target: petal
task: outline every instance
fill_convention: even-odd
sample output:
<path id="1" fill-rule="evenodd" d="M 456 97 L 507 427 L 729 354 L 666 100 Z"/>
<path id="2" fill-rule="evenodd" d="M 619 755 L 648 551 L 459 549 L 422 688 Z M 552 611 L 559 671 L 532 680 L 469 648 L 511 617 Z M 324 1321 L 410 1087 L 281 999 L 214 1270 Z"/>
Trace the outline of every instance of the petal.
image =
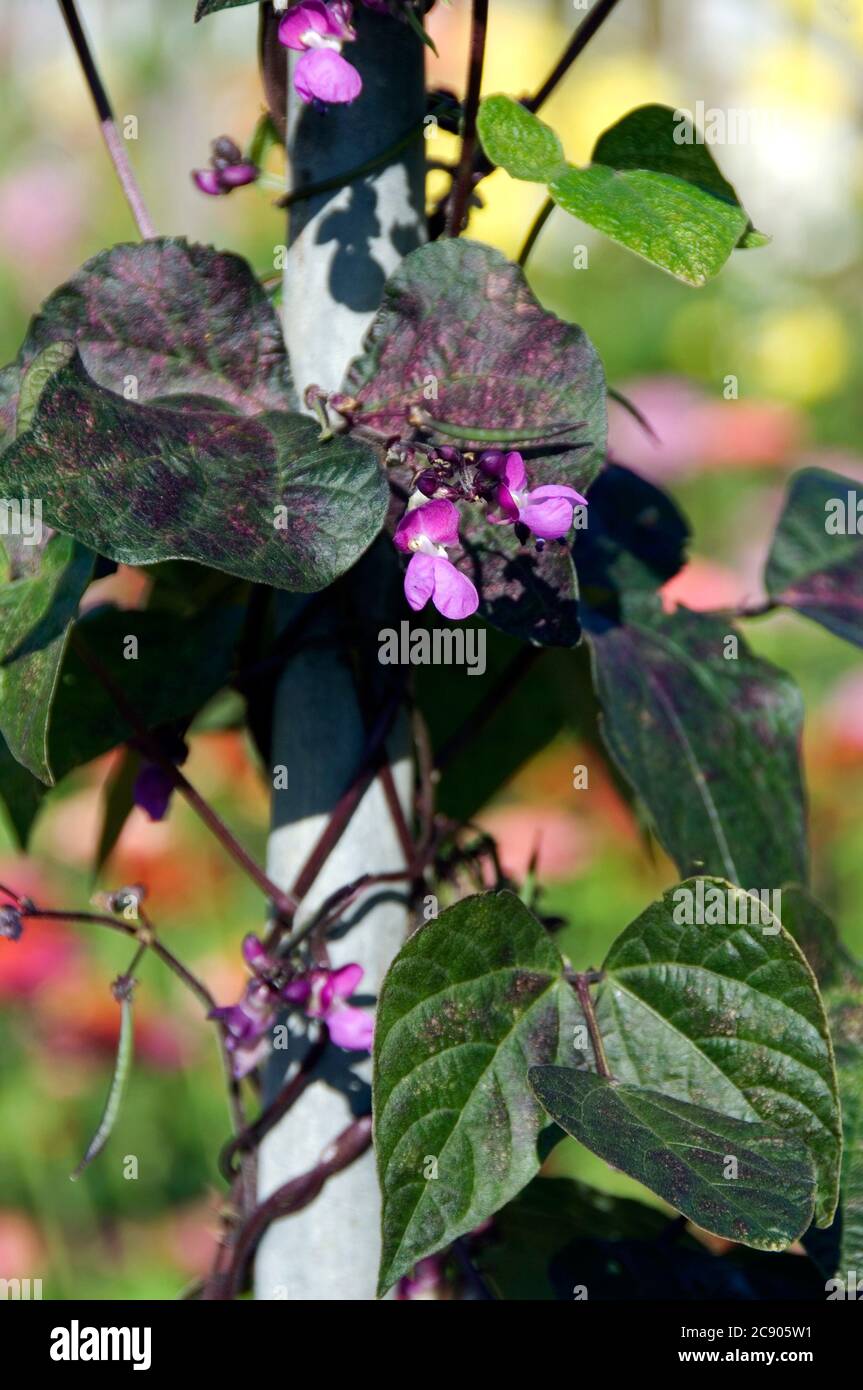
<path id="1" fill-rule="evenodd" d="M 133 800 L 136 805 L 143 809 L 152 821 L 160 821 L 165 817 L 176 782 L 167 771 L 158 765 L 145 763 L 138 772 L 133 789 Z"/>
<path id="2" fill-rule="evenodd" d="M 528 494 L 528 501 L 550 497 L 560 497 L 569 499 L 575 504 L 588 505 L 588 499 L 584 497 L 574 489 L 569 486 L 553 484 L 555 485 L 544 485 L 531 490 Z"/>
<path id="3" fill-rule="evenodd" d="M 242 162 L 237 164 L 227 166 L 221 170 L 219 176 L 223 185 L 227 188 L 232 188 L 246 185 L 255 181 L 258 176 L 258 169 L 252 162 Z"/>
<path id="4" fill-rule="evenodd" d="M 503 515 L 497 524 L 515 522 L 519 517 L 519 508 L 508 487 L 501 483 L 496 494 L 496 501 Z"/>
<path id="5" fill-rule="evenodd" d="M 521 454 L 517 452 L 511 452 L 507 454 L 500 476 L 503 482 L 512 490 L 519 490 L 524 486 L 526 475 L 524 464 Z"/>
<path id="6" fill-rule="evenodd" d="M 434 544 L 448 546 L 452 546 L 458 543 L 459 512 L 451 501 L 444 499 L 435 499 L 417 507 L 412 508 L 404 514 L 397 526 L 394 536 L 394 544 L 400 549 L 407 552 L 410 548 L 410 542 L 424 536 Z"/>
<path id="7" fill-rule="evenodd" d="M 210 196 L 219 196 L 226 193 L 219 174 L 215 169 L 201 169 L 192 172 L 192 178 L 197 188 L 202 192 Z"/>
<path id="8" fill-rule="evenodd" d="M 433 595 L 435 588 L 435 565 L 437 557 L 416 553 L 411 559 L 404 576 L 404 591 L 407 602 L 414 611 L 422 609 Z"/>
<path id="9" fill-rule="evenodd" d="M 327 7 L 322 0 L 306 0 L 306 2 L 292 8 L 284 16 L 279 24 L 278 39 L 281 44 L 296 51 L 306 50 L 309 46 L 306 36 L 310 33 L 325 35 L 335 32 L 331 26 Z"/>
<path id="10" fill-rule="evenodd" d="M 282 998 L 288 1002 L 303 1004 L 310 997 L 312 985 L 308 977 L 303 976 L 291 981 L 282 988 L 280 992 Z"/>
<path id="11" fill-rule="evenodd" d="M 349 999 L 363 978 L 364 972 L 363 967 L 356 963 L 351 963 L 332 972 L 330 977 L 335 997 L 342 999 Z"/>
<path id="12" fill-rule="evenodd" d="M 520 521 L 527 526 L 532 533 L 540 539 L 551 540 L 560 538 L 568 532 L 572 524 L 573 516 L 573 503 L 565 497 L 550 497 L 533 502 L 532 495 L 520 514 Z"/>
<path id="13" fill-rule="evenodd" d="M 500 478 L 502 476 L 506 461 L 506 455 L 502 450 L 495 449 L 482 452 L 479 456 L 477 461 L 480 467 L 488 476 Z"/>
<path id="14" fill-rule="evenodd" d="M 464 575 L 446 557 L 428 557 L 433 567 L 434 581 L 433 601 L 435 606 L 444 617 L 455 620 L 461 620 L 473 614 L 479 606 L 479 597 L 476 589 L 471 580 Z"/>
<path id="15" fill-rule="evenodd" d="M 295 90 L 301 99 L 309 103 L 316 100 L 326 104 L 349 104 L 358 97 L 362 89 L 362 80 L 358 71 L 337 52 L 329 47 L 305 51 L 296 64 L 293 76 Z"/>
<path id="16" fill-rule="evenodd" d="M 362 1009 L 344 1005 L 331 1011 L 327 1019 L 330 1038 L 336 1045 L 351 1051 L 369 1051 L 373 1042 L 374 1022 L 373 1016 Z"/>

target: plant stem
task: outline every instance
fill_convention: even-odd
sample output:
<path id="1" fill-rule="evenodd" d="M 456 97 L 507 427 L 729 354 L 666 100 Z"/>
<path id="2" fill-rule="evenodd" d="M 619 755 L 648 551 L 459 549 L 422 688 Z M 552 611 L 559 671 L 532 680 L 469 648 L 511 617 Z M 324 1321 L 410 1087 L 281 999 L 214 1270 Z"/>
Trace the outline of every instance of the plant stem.
<path id="1" fill-rule="evenodd" d="M 605 1078 L 610 1079 L 612 1075 L 607 1059 L 590 992 L 590 981 L 596 979 L 594 972 L 580 972 L 570 977 L 570 981 L 574 984 L 582 1009 L 590 1036 L 598 1074 Z"/>
<path id="2" fill-rule="evenodd" d="M 79 18 L 74 0 L 58 0 L 73 45 L 96 110 L 102 134 L 120 184 L 142 239 L 154 238 L 156 232 L 130 164 L 124 142 L 117 128 L 109 97 L 100 76 L 91 50 Z"/>
<path id="3" fill-rule="evenodd" d="M 555 206 L 554 200 L 550 197 L 544 202 L 531 227 L 518 258 L 518 265 L 524 268 L 536 242 L 551 214 Z"/>
<path id="4" fill-rule="evenodd" d="M 458 236 L 464 227 L 475 176 L 474 162 L 477 143 L 477 115 L 479 107 L 488 17 L 488 0 L 473 0 L 467 91 L 465 102 L 461 154 L 451 193 L 447 221 L 447 236 Z"/>
<path id="5" fill-rule="evenodd" d="M 559 60 L 536 94 L 523 103 L 528 110 L 535 113 L 544 103 L 567 73 L 570 67 L 617 5 L 618 0 L 599 0 L 580 23 Z"/>

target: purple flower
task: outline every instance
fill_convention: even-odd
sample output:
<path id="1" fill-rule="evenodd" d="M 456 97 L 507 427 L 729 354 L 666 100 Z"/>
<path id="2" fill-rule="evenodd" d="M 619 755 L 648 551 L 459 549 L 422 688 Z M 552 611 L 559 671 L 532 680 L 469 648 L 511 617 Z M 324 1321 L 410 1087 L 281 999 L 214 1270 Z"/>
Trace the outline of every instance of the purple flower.
<path id="1" fill-rule="evenodd" d="M 226 1048 L 231 1056 L 233 1076 L 241 1080 L 258 1065 L 268 1053 L 270 1044 L 267 1035 L 272 1027 L 279 1001 L 276 992 L 264 982 L 256 978 L 249 982 L 239 1003 L 235 1005 L 215 1008 L 207 1016 L 222 1023 L 226 1032 Z"/>
<path id="2" fill-rule="evenodd" d="M 259 174 L 257 167 L 250 161 L 244 159 L 239 148 L 230 137 L 222 136 L 212 142 L 211 168 L 192 171 L 192 178 L 199 190 L 211 196 L 219 196 L 229 193 L 235 188 L 254 182 Z"/>
<path id="3" fill-rule="evenodd" d="M 338 46 L 342 41 L 354 39 L 356 35 L 351 23 L 352 5 L 338 0 L 328 3 L 323 0 L 303 0 L 303 2 L 290 8 L 280 22 L 278 36 L 283 45 L 297 51 L 302 51 L 319 46 L 322 40 L 331 42 L 331 46 Z"/>
<path id="4" fill-rule="evenodd" d="M 160 765 L 151 763 L 144 763 L 138 772 L 133 789 L 133 802 L 143 809 L 152 821 L 160 821 L 165 817 L 175 785 L 175 781 L 167 770 Z"/>
<path id="5" fill-rule="evenodd" d="M 587 505 L 587 499 L 570 487 L 563 485 L 544 485 L 531 490 L 526 487 L 526 472 L 521 454 L 517 452 L 488 451 L 479 458 L 480 465 L 488 475 L 501 479 L 495 496 L 502 514 L 501 518 L 491 518 L 500 524 L 520 522 L 541 540 L 554 540 L 566 535 L 572 526 L 574 505 Z"/>
<path id="6" fill-rule="evenodd" d="M 457 620 L 466 618 L 478 610 L 479 596 L 473 583 L 455 567 L 446 556 L 445 547 L 458 545 L 458 512 L 451 500 L 437 499 L 413 508 L 404 514 L 395 531 L 394 542 L 397 548 L 412 555 L 405 574 L 404 587 L 406 599 L 413 610 L 418 611 L 431 599 L 437 609 L 444 617 Z"/>
<path id="7" fill-rule="evenodd" d="M 341 55 L 342 43 L 355 39 L 355 32 L 351 24 L 352 6 L 345 0 L 333 0 L 328 5 L 322 0 L 305 0 L 286 13 L 279 26 L 279 40 L 285 46 L 303 54 L 294 67 L 293 79 L 296 92 L 306 103 L 335 104 L 349 104 L 359 96 L 362 89 L 360 73 Z"/>
<path id="8" fill-rule="evenodd" d="M 345 1003 L 354 993 L 364 974 L 362 967 L 353 962 L 334 971 L 317 968 L 305 976 L 290 982 L 282 991 L 282 997 L 291 1002 L 300 1004 L 308 1017 L 323 1019 L 327 1024 L 331 1040 L 338 1046 L 351 1051 L 366 1051 L 371 1049 L 374 1025 L 372 1016 L 362 1009 Z"/>
<path id="9" fill-rule="evenodd" d="M 395 1297 L 397 1301 L 421 1301 L 438 1300 L 444 1287 L 444 1258 L 440 1255 L 433 1255 L 420 1260 L 409 1275 L 403 1276 L 397 1286 Z"/>

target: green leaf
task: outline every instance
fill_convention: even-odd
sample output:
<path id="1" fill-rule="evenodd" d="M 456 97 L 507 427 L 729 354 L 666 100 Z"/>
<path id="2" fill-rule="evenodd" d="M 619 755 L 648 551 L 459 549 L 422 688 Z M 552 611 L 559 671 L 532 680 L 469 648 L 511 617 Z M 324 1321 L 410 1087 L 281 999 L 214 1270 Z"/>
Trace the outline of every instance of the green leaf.
<path id="1" fill-rule="evenodd" d="M 0 587 L 0 729 L 12 755 L 39 780 L 50 785 L 55 781 L 48 750 L 48 729 L 61 666 L 70 630 L 82 595 L 92 576 L 94 555 L 67 536 L 55 535 L 32 547 L 22 542 L 13 548 L 11 538 L 5 540 L 12 559 L 11 579 Z"/>
<path id="2" fill-rule="evenodd" d="M 808 1226 L 813 1212 L 814 1178 L 811 1159 L 803 1142 L 766 1124 L 744 1121 L 637 1086 L 622 1085 L 599 1076 L 556 1066 L 532 1067 L 528 1074 L 533 1090 L 553 1119 L 567 1132 L 614 1167 L 639 1180 L 699 1226 L 718 1235 L 764 1250 L 782 1250 L 798 1238 Z M 726 1176 L 728 1158 L 737 1160 L 734 1178 Z"/>
<path id="3" fill-rule="evenodd" d="M 530 486 L 561 482 L 583 492 L 604 463 L 607 431 L 604 376 L 597 354 L 582 330 L 544 311 L 526 284 L 522 271 L 494 249 L 468 240 L 450 238 L 424 246 L 406 257 L 385 287 L 383 304 L 367 336 L 362 354 L 350 367 L 343 390 L 356 401 L 355 420 L 392 437 L 414 435 L 410 421 L 419 410 L 427 422 L 424 432 L 429 441 L 487 448 L 486 433 L 522 434 Z M 483 596 L 482 617 L 521 640 L 565 646 L 578 642 L 577 590 L 571 556 L 566 548 L 548 544 L 541 553 L 523 548 L 511 527 L 490 526 L 478 505 L 462 507 L 462 551 L 452 550 L 449 557 L 474 581 Z M 410 476 L 395 478 L 407 487 Z"/>
<path id="4" fill-rule="evenodd" d="M 691 143 L 686 143 L 687 125 L 673 109 L 654 104 L 634 109 L 599 137 L 589 166 L 582 168 L 564 163 L 558 139 L 549 128 L 510 98 L 497 96 L 482 104 L 479 131 L 486 153 L 515 177 L 546 183 L 551 196 L 560 207 L 685 282 L 699 287 L 716 274 L 736 247 L 762 246 L 768 238 L 754 229 L 733 188 L 721 174 L 709 150 L 690 128 Z"/>
<path id="5" fill-rule="evenodd" d="M 720 879 L 689 880 L 652 905 L 616 939 L 605 960 L 595 1008 L 612 1076 L 621 1082 L 658 1090 L 675 1099 L 715 1110 L 736 1120 L 759 1121 L 802 1138 L 812 1155 L 817 1180 L 816 1217 L 819 1225 L 830 1225 L 837 1201 L 841 1137 L 835 1068 L 825 1012 L 812 972 L 797 944 L 763 902 Z"/>
<path id="6" fill-rule="evenodd" d="M 858 496 L 863 503 L 863 488 L 857 481 L 823 469 L 809 468 L 796 473 L 791 481 L 785 506 L 776 529 L 766 567 L 765 582 L 769 597 L 809 618 L 848 641 L 863 647 L 863 506 L 859 514 L 861 529 L 858 533 Z"/>
<path id="7" fill-rule="evenodd" d="M 681 608 L 667 615 L 652 596 L 625 601 L 622 622 L 584 618 L 593 658 L 595 688 L 603 711 L 603 733 L 610 753 L 647 808 L 658 838 L 684 875 L 696 871 L 718 873 L 748 888 L 774 888 L 789 880 L 806 880 L 807 860 L 804 796 L 799 758 L 803 700 L 792 678 L 751 653 L 726 620 Z M 738 643 L 735 657 L 726 659 L 728 636 Z"/>
<path id="8" fill-rule="evenodd" d="M 575 1058 L 571 1034 L 581 1018 L 560 957 L 544 929 L 514 895 L 490 893 L 461 901 L 419 930 L 402 949 L 384 980 L 376 1019 L 374 1074 L 375 1145 L 383 1200 L 383 1247 L 380 1278 L 381 1294 L 424 1256 L 435 1252 L 478 1225 L 516 1194 L 538 1171 L 537 1139 L 544 1119 L 526 1084 L 527 1065 Z"/>
<path id="9" fill-rule="evenodd" d="M 31 324 L 16 365 L 20 375 L 44 348 L 61 341 L 76 344 L 88 374 L 99 385 L 132 401 L 144 402 L 170 395 L 204 395 L 224 402 L 244 414 L 296 408 L 280 323 L 267 297 L 247 263 L 239 257 L 175 238 L 157 238 L 142 242 L 117 244 L 88 261 L 70 280 L 51 295 Z"/>
<path id="10" fill-rule="evenodd" d="M 40 809 L 46 790 L 43 784 L 18 762 L 8 748 L 4 739 L 0 738 L 0 801 L 5 809 L 11 828 L 18 843 L 22 848 L 26 848 L 32 826 Z"/>
<path id="11" fill-rule="evenodd" d="M 656 485 L 620 464 L 608 463 L 591 486 L 589 496 L 589 526 L 575 533 L 573 550 L 582 600 L 598 612 L 618 615 L 620 595 L 638 590 L 655 591 L 682 569 L 690 533 L 689 525 L 672 498 Z"/>
<path id="12" fill-rule="evenodd" d="M 863 983 L 863 974 L 859 971 L 855 988 L 838 989 L 828 992 L 826 999 L 831 1030 L 835 1046 L 843 1131 L 843 1150 L 840 1180 L 841 1237 L 836 1274 L 848 1281 L 851 1270 L 857 1271 L 858 1281 L 863 1267 Z"/>
<path id="13" fill-rule="evenodd" d="M 863 1269 L 863 967 L 845 947 L 830 916 L 814 898 L 796 884 L 782 889 L 782 921 L 805 954 L 821 986 L 834 1047 L 842 1115 L 843 1147 L 840 1183 L 841 1237 L 835 1273 L 847 1282 L 850 1271 Z"/>
<path id="14" fill-rule="evenodd" d="M 494 95 L 482 100 L 478 117 L 478 131 L 485 153 L 495 164 L 504 168 L 513 178 L 534 182 L 548 183 L 568 167 L 561 143 L 554 131 L 525 108 L 521 103 L 503 95 Z"/>
<path id="15" fill-rule="evenodd" d="M 41 501 L 46 522 L 116 561 L 133 565 L 176 558 L 194 560 L 234 575 L 302 593 L 324 588 L 354 563 L 381 529 L 390 495 L 373 447 L 342 437 L 320 443 L 318 425 L 304 417 L 276 411 L 245 418 L 208 404 L 139 405 L 95 384 L 78 358 L 53 376 L 43 392 L 32 426 L 0 459 L 0 486 Z"/>

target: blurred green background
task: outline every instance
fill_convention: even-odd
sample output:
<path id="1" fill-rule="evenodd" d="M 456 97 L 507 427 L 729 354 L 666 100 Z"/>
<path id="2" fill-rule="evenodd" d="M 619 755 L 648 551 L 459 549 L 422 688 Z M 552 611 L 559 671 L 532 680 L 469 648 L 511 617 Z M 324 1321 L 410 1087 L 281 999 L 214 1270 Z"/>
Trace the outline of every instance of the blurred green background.
<path id="1" fill-rule="evenodd" d="M 761 568 L 788 474 L 813 461 L 863 482 L 863 350 L 859 330 L 863 280 L 861 133 L 863 0 L 625 0 L 544 110 L 574 160 L 585 161 L 600 130 L 642 101 L 767 113 L 757 140 L 713 150 L 771 246 L 735 256 L 715 283 L 700 291 L 686 288 L 555 211 L 529 261 L 529 278 L 546 306 L 584 326 L 604 358 L 610 383 L 639 403 L 661 439 L 655 444 L 613 406 L 614 455 L 670 489 L 693 523 L 692 562 L 667 588 L 666 600 L 709 609 L 759 599 Z M 222 1190 L 215 1159 L 229 1128 L 215 1044 L 198 1011 L 150 959 L 139 970 L 135 1070 L 110 1147 L 76 1185 L 68 1179 L 100 1117 L 119 1023 L 109 982 L 130 960 L 125 943 L 69 927 L 31 927 L 17 946 L 0 941 L 0 1277 L 42 1278 L 45 1298 L 172 1298 L 212 1259 Z M 82 9 L 119 117 L 138 119 L 129 151 L 158 229 L 238 251 L 266 278 L 283 231 L 272 184 L 209 200 L 193 188 L 188 171 L 207 162 L 209 141 L 224 132 L 244 144 L 261 109 L 255 58 L 255 6 L 243 7 L 192 25 L 194 0 L 83 0 Z M 0 19 L 0 358 L 11 359 L 40 301 L 90 255 L 135 233 L 112 174 L 53 0 L 7 0 Z M 479 819 L 500 838 L 504 865 L 522 874 L 538 840 L 545 907 L 568 919 L 560 940 L 577 968 L 600 964 L 609 941 L 676 874 L 658 848 L 652 854 L 612 786 L 593 776 L 589 793 L 572 790 L 572 767 L 586 758 L 576 741 L 562 738 L 520 773 Z M 862 954 L 863 675 L 857 653 L 803 620 L 778 615 L 747 624 L 753 648 L 794 673 L 804 691 L 814 890 L 836 914 L 846 938 Z M 106 885 L 146 881 L 152 914 L 176 951 L 202 974 L 220 1002 L 233 1002 L 242 986 L 239 940 L 260 925 L 260 901 L 189 814 L 178 804 L 158 826 L 135 812 L 102 879 Z M 87 906 L 108 758 L 64 783 L 43 811 L 26 861 L 3 830 L 0 877 L 46 906 Z M 519 95 L 538 86 L 581 14 L 572 4 L 494 0 L 485 89 Z M 201 734 L 195 739 L 188 773 L 259 858 L 266 847 L 267 796 L 244 742 L 234 734 Z M 542 198 L 541 191 L 497 173 L 484 183 L 469 232 L 516 256 Z M 441 58 L 427 58 L 431 84 L 462 90 L 466 49 L 467 0 L 456 0 L 431 15 Z M 551 1162 L 613 1191 L 644 1192 L 567 1142 Z M 134 606 L 140 589 L 127 572 L 109 590 L 115 601 Z M 443 134 L 429 144 L 431 157 L 451 159 L 456 142 Z M 739 399 L 725 399 L 733 375 Z"/>

